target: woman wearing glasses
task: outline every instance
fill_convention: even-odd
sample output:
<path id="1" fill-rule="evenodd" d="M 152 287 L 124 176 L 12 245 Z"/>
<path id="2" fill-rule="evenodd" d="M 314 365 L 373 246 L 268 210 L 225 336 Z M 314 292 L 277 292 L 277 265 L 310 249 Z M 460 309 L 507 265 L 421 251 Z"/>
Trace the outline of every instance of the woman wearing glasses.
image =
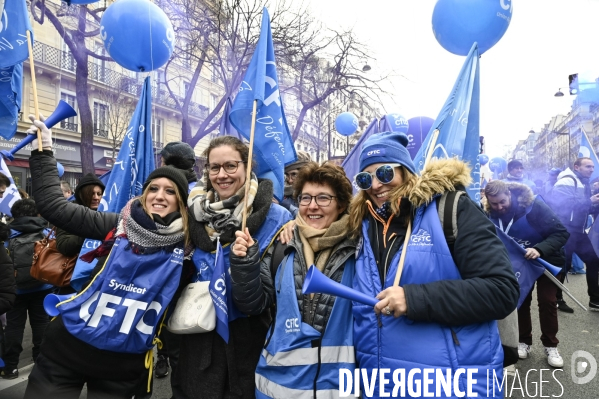
<path id="1" fill-rule="evenodd" d="M 196 269 L 189 273 L 195 280 L 210 281 L 215 263 L 215 253 L 218 239 L 223 247 L 225 264 L 229 268 L 229 252 L 237 230 L 241 230 L 245 187 L 249 184 L 247 228 L 254 237 L 258 237 L 260 254 L 264 252 L 283 225 L 291 219 L 289 212 L 280 206 L 272 203 L 273 187 L 271 180 L 260 180 L 252 173 L 250 181 L 246 181 L 246 168 L 248 164 L 249 148 L 238 139 L 230 136 L 224 136 L 213 139 L 203 154 L 207 160 L 205 171 L 206 192 L 201 186 L 197 186 L 190 192 L 190 234 L 195 250 L 192 259 Z M 199 334 L 182 335 L 178 368 L 179 380 L 187 397 L 197 399 L 215 399 L 233 397 L 254 398 L 254 373 L 271 318 L 268 308 L 252 317 L 243 316 L 235 319 L 236 310 L 229 309 L 229 340 L 227 344 L 216 331 Z M 183 286 L 192 281 L 191 277 Z"/>
<path id="2" fill-rule="evenodd" d="M 302 287 L 307 270 L 312 264 L 334 281 L 350 286 L 353 277 L 355 260 L 355 241 L 347 238 L 348 208 L 352 194 L 352 189 L 343 169 L 330 163 L 320 166 L 313 161 L 300 169 L 294 185 L 294 193 L 299 203 L 299 211 L 295 219 L 294 236 L 286 246 L 277 241 L 262 258 L 258 250 L 259 241 L 252 233 L 238 231 L 231 258 L 231 268 L 234 300 L 241 311 L 250 314 L 260 314 L 275 305 L 276 314 L 256 371 L 256 397 L 265 398 L 326 397 L 339 397 L 339 368 L 353 369 L 355 360 L 352 328 L 351 301 L 326 294 L 315 294 L 302 295 Z"/>
<path id="3" fill-rule="evenodd" d="M 435 160 L 429 163 L 420 177 L 416 176 L 415 167 L 406 148 L 409 139 L 401 133 L 387 132 L 371 136 L 363 145 L 360 158 L 360 173 L 355 176 L 355 183 L 361 190 L 354 199 L 350 210 L 349 233 L 352 237 L 362 236 L 362 244 L 358 250 L 353 288 L 376 297 L 379 301 L 375 308 L 355 303 L 353 307 L 355 341 L 357 361 L 362 369 L 377 369 L 404 370 L 407 377 L 412 370 L 417 381 L 405 387 L 409 397 L 421 395 L 413 392 L 421 388 L 434 393 L 439 386 L 438 378 L 457 380 L 449 389 L 471 390 L 479 396 L 487 396 L 487 371 L 501 380 L 503 353 L 495 320 L 504 318 L 515 309 L 518 298 L 518 285 L 504 246 L 496 236 L 494 227 L 466 194 L 457 199 L 457 234 L 452 249 L 448 246 L 438 213 L 436 198 L 444 192 L 468 186 L 471 180 L 469 167 L 456 159 Z M 395 282 L 402 251 L 406 255 L 399 286 Z M 373 397 L 378 397 L 380 390 L 377 378 Z M 460 396 L 460 392 L 451 391 L 450 397 Z M 433 369 L 432 375 L 423 374 L 426 369 Z M 386 386 L 388 392 L 393 388 L 391 384 Z"/>

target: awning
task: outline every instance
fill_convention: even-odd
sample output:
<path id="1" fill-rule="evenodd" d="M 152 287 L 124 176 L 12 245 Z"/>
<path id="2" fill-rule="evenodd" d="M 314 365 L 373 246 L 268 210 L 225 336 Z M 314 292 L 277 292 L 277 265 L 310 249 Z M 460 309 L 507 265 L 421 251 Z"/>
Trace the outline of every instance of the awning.
<path id="1" fill-rule="evenodd" d="M 73 173 L 77 173 L 81 174 L 82 172 L 82 168 L 80 167 L 68 166 L 64 166 L 65 173 L 66 172 Z M 95 168 L 94 172 L 95 172 L 96 175 L 101 175 L 109 171 L 111 169 L 107 169 Z"/>
<path id="2" fill-rule="evenodd" d="M 28 160 L 18 159 L 11 161 L 5 158 L 5 161 L 8 166 L 21 167 L 25 168 L 29 168 L 29 164 Z"/>

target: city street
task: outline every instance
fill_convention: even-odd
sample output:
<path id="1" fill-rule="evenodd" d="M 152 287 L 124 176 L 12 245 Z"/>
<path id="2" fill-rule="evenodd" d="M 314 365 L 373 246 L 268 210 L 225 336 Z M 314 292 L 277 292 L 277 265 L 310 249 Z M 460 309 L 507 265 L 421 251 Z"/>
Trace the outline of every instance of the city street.
<path id="1" fill-rule="evenodd" d="M 599 362 L 599 312 L 585 312 L 564 294 L 564 297 L 569 305 L 576 310 L 573 314 L 558 312 L 560 327 L 558 338 L 560 339 L 559 350 L 564 360 L 564 368 L 559 370 L 552 369 L 547 363 L 541 342 L 536 301 L 536 293 L 533 293 L 533 328 L 534 342 L 530 357 L 517 363 L 514 374 L 507 379 L 505 389 L 505 398 L 560 397 L 566 399 L 599 399 L 599 372 L 590 382 L 581 385 L 573 382 L 572 373 L 572 354 L 577 351 L 587 351 Z M 19 378 L 15 380 L 0 380 L 0 399 L 21 399 L 25 391 L 27 377 L 32 367 L 30 359 L 31 353 L 30 332 L 27 328 L 24 345 L 25 349 L 21 356 Z M 570 276 L 567 284 L 574 296 L 586 306 L 588 302 L 585 275 Z M 171 397 L 169 377 L 154 380 L 154 392 L 152 397 L 158 399 L 167 399 Z M 586 370 L 575 375 L 582 377 L 586 376 L 592 366 L 587 362 Z M 577 358 L 574 367 L 585 359 Z M 87 397 L 84 390 L 81 398 Z"/>

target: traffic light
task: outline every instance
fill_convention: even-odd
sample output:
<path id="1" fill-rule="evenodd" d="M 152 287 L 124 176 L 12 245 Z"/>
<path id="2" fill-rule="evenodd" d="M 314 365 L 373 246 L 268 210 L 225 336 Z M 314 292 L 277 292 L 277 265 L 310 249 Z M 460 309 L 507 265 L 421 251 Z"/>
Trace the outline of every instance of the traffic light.
<path id="1" fill-rule="evenodd" d="M 569 91 L 570 95 L 574 95 L 578 94 L 579 90 L 578 73 L 569 75 Z"/>

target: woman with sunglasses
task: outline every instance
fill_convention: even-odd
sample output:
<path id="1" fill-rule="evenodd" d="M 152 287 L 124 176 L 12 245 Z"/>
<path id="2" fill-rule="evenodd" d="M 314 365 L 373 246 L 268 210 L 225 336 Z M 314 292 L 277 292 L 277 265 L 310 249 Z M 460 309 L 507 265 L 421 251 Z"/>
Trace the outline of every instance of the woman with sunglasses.
<path id="1" fill-rule="evenodd" d="M 294 238 L 286 246 L 278 242 L 261 257 L 254 235 L 238 231 L 231 258 L 231 268 L 234 300 L 240 310 L 248 314 L 259 314 L 275 305 L 276 313 L 256 373 L 256 398 L 339 397 L 339 368 L 354 368 L 355 359 L 352 335 L 351 301 L 326 294 L 302 294 L 302 288 L 308 268 L 313 265 L 332 280 L 350 286 L 354 272 L 356 242 L 347 237 L 348 209 L 352 195 L 352 187 L 342 168 L 331 163 L 320 165 L 310 162 L 300 169 L 294 185 L 294 194 L 298 201 L 299 211 L 295 219 Z M 283 361 L 272 361 L 280 357 Z"/>
<path id="2" fill-rule="evenodd" d="M 363 145 L 360 157 L 360 173 L 355 176 L 355 185 L 361 189 L 351 204 L 349 230 L 351 237 L 362 236 L 362 244 L 358 250 L 353 288 L 376 297 L 379 301 L 375 307 L 354 303 L 354 334 L 358 365 L 370 373 L 375 369 L 405 370 L 406 377 L 414 368 L 419 370 L 415 384 L 405 389 L 413 393 L 417 384 L 429 384 L 427 391 L 435 391 L 439 374 L 459 379 L 457 387 L 469 387 L 480 396 L 487 396 L 487 371 L 501 380 L 503 363 L 503 353 L 495 320 L 504 318 L 515 309 L 518 298 L 518 284 L 503 244 L 496 236 L 494 227 L 476 205 L 464 194 L 457 201 L 457 235 L 451 250 L 448 245 L 438 215 L 436 198 L 445 192 L 468 186 L 471 180 L 469 166 L 456 159 L 434 160 L 428 164 L 419 178 L 406 147 L 408 139 L 403 133 L 386 132 L 370 136 Z M 399 285 L 395 284 L 402 252 L 405 256 Z M 435 369 L 428 377 L 423 375 L 424 369 Z M 378 378 L 374 390 L 376 398 L 379 392 Z M 451 398 L 460 394 L 452 391 Z"/>
<path id="3" fill-rule="evenodd" d="M 245 189 L 249 185 L 247 228 L 254 237 L 258 237 L 260 255 L 271 244 L 277 232 L 292 217 L 287 210 L 273 202 L 273 185 L 271 181 L 259 179 L 252 172 L 250 181 L 246 181 L 246 170 L 249 160 L 249 148 L 238 139 L 230 136 L 224 136 L 213 139 L 203 154 L 207 160 L 204 173 L 206 190 L 199 184 L 190 192 L 190 212 L 191 216 L 190 233 L 195 249 L 192 259 L 195 267 L 186 283 L 194 281 L 210 281 L 215 263 L 215 253 L 218 239 L 223 247 L 225 267 L 229 269 L 229 254 L 231 245 L 235 240 L 235 232 L 241 229 Z M 229 309 L 229 340 L 227 344 L 216 331 L 198 334 L 182 335 L 178 368 L 178 378 L 187 397 L 197 399 L 214 399 L 234 397 L 254 398 L 254 373 L 271 319 L 269 308 L 250 318 L 241 314 L 238 309 Z"/>

